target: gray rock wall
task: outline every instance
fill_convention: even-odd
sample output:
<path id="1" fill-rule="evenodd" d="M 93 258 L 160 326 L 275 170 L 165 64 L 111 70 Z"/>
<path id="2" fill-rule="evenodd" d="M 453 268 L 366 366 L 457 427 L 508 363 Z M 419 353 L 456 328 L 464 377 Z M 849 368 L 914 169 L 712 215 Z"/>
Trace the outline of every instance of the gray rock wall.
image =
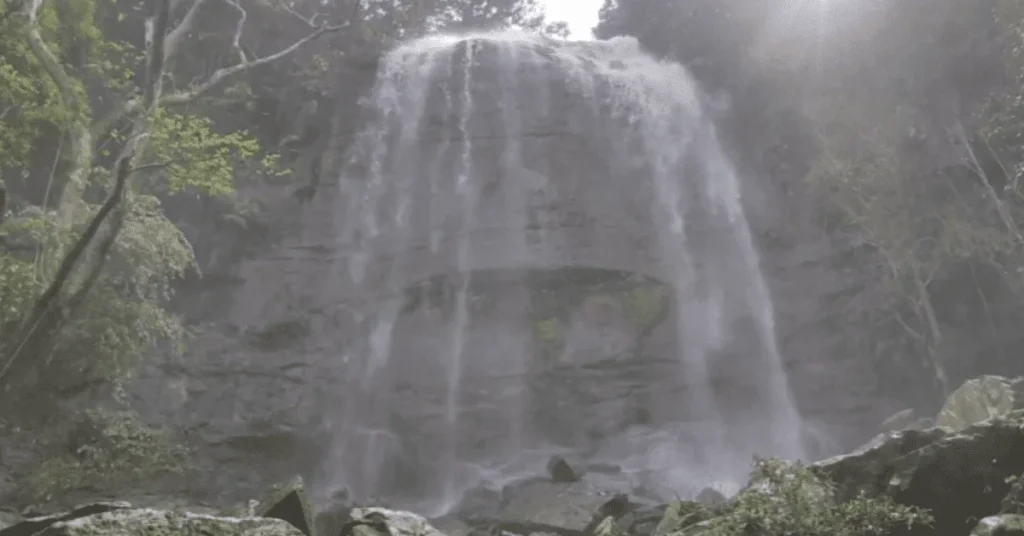
<path id="1" fill-rule="evenodd" d="M 640 331 L 627 313 L 587 308 L 585 296 L 557 327 L 564 346 L 541 375 L 522 381 L 543 354 L 536 317 L 514 323 L 536 300 L 531 274 L 560 269 L 643 275 L 656 282 L 672 281 L 651 230 L 654 192 L 642 179 L 648 162 L 636 154 L 619 154 L 594 112 L 608 95 L 583 100 L 553 66 L 525 64 L 515 78 L 493 64 L 503 58 L 484 56 L 473 74 L 474 111 L 464 128 L 451 122 L 459 97 L 436 87 L 427 92 L 427 113 L 416 149 L 451 168 L 470 143 L 474 175 L 483 178 L 469 247 L 473 255 L 460 267 L 482 280 L 494 273 L 488 293 L 500 303 L 488 311 L 475 309 L 465 354 L 479 356 L 466 371 L 463 450 L 487 452 L 509 448 L 511 415 L 520 415 L 552 442 L 587 449 L 596 448 L 601 439 L 631 425 L 668 423 L 688 411 L 677 402 L 691 380 L 677 374 L 677 318 L 666 318 L 636 346 Z M 328 174 L 311 203 L 299 206 L 286 190 L 253 193 L 276 202 L 274 212 L 285 237 L 259 256 L 242 261 L 235 276 L 242 284 L 210 305 L 209 318 L 184 361 L 154 363 L 140 373 L 133 390 L 138 407 L 152 417 L 187 429 L 213 470 L 203 476 L 231 481 L 231 486 L 199 483 L 205 489 L 230 489 L 244 496 L 246 483 L 256 487 L 299 469 L 315 476 L 340 455 L 331 437 L 355 408 L 351 393 L 363 370 L 359 360 L 381 342 L 372 336 L 380 309 L 406 307 L 410 289 L 437 278 L 457 287 L 459 262 L 458 197 L 416 193 L 411 197 L 434 199 L 430 207 L 411 206 L 412 235 L 385 226 L 375 240 L 371 260 L 358 234 L 350 234 L 369 166 L 357 158 L 340 179 Z M 830 309 L 829 298 L 850 288 L 848 279 L 832 267 L 833 244 L 819 232 L 806 198 L 781 196 L 763 183 L 761 203 L 777 216 L 755 221 L 755 235 L 782 234 L 782 244 L 762 244 L 762 262 L 774 299 L 782 354 L 798 403 L 822 449 L 862 441 L 885 416 L 900 408 L 880 391 L 873 372 L 843 324 L 843 312 Z M 435 426 L 443 411 L 444 367 L 453 315 L 450 303 L 397 316 L 392 354 L 404 357 L 381 384 L 388 410 L 375 416 L 406 436 L 381 452 L 395 472 L 397 458 L 410 463 L 408 474 L 432 459 L 444 441 Z M 754 386 L 722 385 L 723 405 L 743 409 Z M 536 108 L 508 110 L 503 91 L 533 91 L 518 97 Z M 401 196 L 382 199 L 379 212 L 392 217 L 399 209 Z M 733 370 L 743 370 L 744 350 L 732 349 Z M 539 77 L 549 83 L 520 88 L 515 83 Z M 419 485 L 428 486 L 437 475 L 421 475 Z M 595 286 L 585 291 L 599 297 L 607 292 Z M 353 116 L 351 107 L 339 106 L 338 113 Z M 392 173 L 409 173 L 398 161 Z M 537 396 L 523 397 L 524 385 Z"/>

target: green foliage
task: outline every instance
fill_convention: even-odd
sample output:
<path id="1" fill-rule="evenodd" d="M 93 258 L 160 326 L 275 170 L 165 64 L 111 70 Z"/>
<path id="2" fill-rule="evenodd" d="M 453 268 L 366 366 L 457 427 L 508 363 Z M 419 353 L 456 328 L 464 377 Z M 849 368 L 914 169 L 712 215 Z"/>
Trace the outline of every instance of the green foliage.
<path id="1" fill-rule="evenodd" d="M 172 283 L 195 265 L 192 247 L 178 228 L 163 215 L 158 198 L 140 195 L 136 197 L 103 271 L 82 308 L 57 335 L 52 355 L 46 357 L 47 369 L 39 385 L 47 393 L 72 392 L 81 386 L 97 382 L 118 384 L 129 376 L 136 362 L 159 343 L 166 343 L 180 352 L 188 334 L 176 316 L 162 306 L 172 293 Z M 56 269 L 56 262 L 47 263 L 40 257 L 34 260 L 5 255 L 0 257 L 0 325 L 10 327 L 24 316 Z M 53 213 L 44 214 L 34 211 L 8 220 L 0 230 L 1 235 L 21 245 L 45 245 L 46 241 L 67 240 L 79 233 L 92 213 L 83 213 L 76 228 L 61 231 Z"/>
<path id="2" fill-rule="evenodd" d="M 537 321 L 535 325 L 536 336 L 538 341 L 546 345 L 558 345 L 561 343 L 562 335 L 560 323 L 557 318 L 549 318 L 543 320 Z"/>
<path id="3" fill-rule="evenodd" d="M 124 494 L 127 490 L 151 484 L 153 479 L 183 472 L 186 467 L 187 450 L 165 431 L 145 425 L 133 411 L 88 410 L 81 413 L 56 443 L 51 445 L 49 455 L 36 466 L 22 481 L 19 491 L 19 499 L 28 503 L 53 500 L 75 492 Z"/>
<path id="4" fill-rule="evenodd" d="M 150 145 L 152 152 L 152 159 L 159 162 L 170 162 L 166 176 L 166 189 L 172 193 L 193 190 L 212 196 L 227 196 L 234 191 L 234 179 L 238 162 L 255 158 L 260 152 L 259 143 L 244 130 L 225 134 L 217 133 L 210 118 L 198 115 L 180 114 L 162 108 L 151 117 Z M 275 174 L 283 173 L 277 162 L 277 155 L 269 154 L 263 156 L 258 165 L 259 171 Z"/>
<path id="5" fill-rule="evenodd" d="M 83 309 L 60 334 L 51 367 L 61 367 L 47 376 L 62 383 L 72 381 L 79 384 L 97 380 L 119 382 L 127 378 L 137 361 L 160 343 L 167 343 L 180 351 L 186 340 L 186 332 L 177 317 L 162 306 L 172 294 L 172 283 L 194 265 L 195 261 L 191 246 L 178 228 L 163 215 L 158 198 L 139 195 L 134 201 L 122 231 L 118 236 L 104 272 Z M 71 385 L 53 385 L 65 390 Z"/>
<path id="6" fill-rule="evenodd" d="M 0 236 L 9 247 L 0 248 L 0 341 L 15 340 L 23 320 L 54 277 L 63 255 L 80 236 L 113 185 L 114 173 L 110 166 L 126 141 L 126 117 L 104 115 L 116 110 L 137 78 L 143 55 L 139 46 L 117 40 L 117 24 L 123 20 L 117 2 L 96 4 L 96 0 L 42 1 L 34 25 L 21 12 L 0 22 L 0 169 L 16 214 L 0 225 Z M 196 266 L 192 248 L 180 230 L 165 216 L 158 197 L 182 192 L 230 198 L 235 190 L 235 176 L 242 172 L 271 176 L 285 175 L 276 155 L 263 152 L 255 138 L 243 130 L 229 132 L 219 128 L 210 103 L 199 102 L 187 110 L 157 108 L 151 118 L 141 164 L 164 164 L 133 175 L 123 220 L 108 258 L 97 259 L 91 246 L 58 299 L 65 300 L 89 284 L 83 301 L 53 328 L 44 352 L 32 352 L 36 370 L 24 387 L 35 396 L 75 392 L 85 385 L 117 384 L 129 376 L 134 364 L 160 344 L 182 351 L 188 333 L 166 306 L 174 281 Z M 34 28 L 56 58 L 56 67 L 27 43 Z M 40 181 L 46 179 L 44 206 L 25 206 L 29 199 L 39 203 Z M 64 187 L 87 170 L 90 182 L 75 188 Z M 96 265 L 102 266 L 94 283 L 87 276 Z M 96 17 L 97 6 L 118 16 Z M 85 152 L 85 158 L 72 158 L 73 147 Z M 2 347 L 1 367 L 12 349 Z M 233 96 L 248 86 L 241 82 L 234 87 Z M 65 79 L 71 92 L 60 90 Z"/>
<path id="7" fill-rule="evenodd" d="M 773 459 L 757 459 L 752 476 L 752 486 L 727 503 L 720 515 L 701 524 L 700 536 L 742 536 L 748 534 L 758 534 L 766 536 L 859 536 L 884 535 L 901 526 L 930 524 L 933 520 L 930 514 L 919 509 L 896 504 L 887 498 L 859 498 L 838 504 L 834 499 L 833 485 L 816 477 L 808 468 Z"/>
<path id="8" fill-rule="evenodd" d="M 630 318 L 634 324 L 642 329 L 651 327 L 652 323 L 658 320 L 670 303 L 668 285 L 650 284 L 632 290 L 628 295 L 627 302 Z"/>
<path id="9" fill-rule="evenodd" d="M 706 506 L 696 501 L 677 501 L 669 504 L 663 517 L 655 531 L 655 536 L 665 536 L 669 534 L 676 533 L 688 527 L 708 520 L 714 517 L 714 512 Z"/>
<path id="10" fill-rule="evenodd" d="M 1024 200 L 1024 192 L 1020 187 L 1020 178 L 1024 171 L 1024 123 L 1024 89 L 1021 85 L 1024 80 L 1024 6 L 1010 0 L 998 0 L 997 18 L 1001 32 L 1000 38 L 1006 66 L 1005 75 L 1012 83 L 1002 92 L 997 92 L 984 101 L 975 115 L 981 126 L 980 133 L 999 161 L 999 165 L 1008 173 L 1010 181 L 1006 189 L 1014 195 L 1013 199 L 1017 204 Z"/>
<path id="11" fill-rule="evenodd" d="M 18 321 L 42 287 L 39 280 L 35 276 L 35 267 L 33 263 L 8 255 L 0 256 L 0 326 L 5 326 Z"/>

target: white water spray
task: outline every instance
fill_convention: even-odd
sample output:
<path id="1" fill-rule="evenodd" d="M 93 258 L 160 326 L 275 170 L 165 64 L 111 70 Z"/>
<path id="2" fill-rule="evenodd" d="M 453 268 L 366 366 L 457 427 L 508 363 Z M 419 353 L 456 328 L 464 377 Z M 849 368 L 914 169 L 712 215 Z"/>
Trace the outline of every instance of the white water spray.
<path id="1" fill-rule="evenodd" d="M 713 124 L 702 112 L 699 89 L 684 68 L 645 56 L 634 39 L 563 43 L 520 33 L 433 37 L 405 44 L 383 58 L 371 103 L 378 119 L 358 139 L 341 180 L 355 183 L 354 194 L 340 204 L 338 224 L 347 256 L 347 273 L 373 321 L 367 327 L 366 355 L 345 392 L 332 475 L 358 496 L 397 495 L 422 510 L 445 511 L 477 478 L 494 478 L 554 441 L 530 425 L 531 373 L 551 365 L 529 354 L 527 344 L 499 344 L 472 334 L 487 327 L 473 312 L 478 274 L 505 271 L 537 272 L 578 266 L 648 274 L 674 288 L 677 375 L 684 392 L 659 398 L 661 422 L 627 429 L 599 446 L 598 452 L 631 469 L 656 474 L 669 497 L 683 487 L 743 477 L 752 454 L 802 457 L 801 423 L 790 394 L 774 334 L 773 308 L 741 203 L 739 180 L 718 144 Z M 502 407 L 483 421 L 498 420 L 504 446 L 469 446 L 479 424 L 464 415 L 489 405 Z M 409 287 L 436 280 L 442 296 L 415 320 L 406 314 Z M 530 338 L 529 305 L 508 306 L 505 341 Z M 744 390 L 745 402 L 730 406 L 715 386 L 724 380 Z M 388 481 L 387 474 L 416 475 L 416 483 Z M 366 177 L 353 177 L 353 169 L 367 169 Z"/>

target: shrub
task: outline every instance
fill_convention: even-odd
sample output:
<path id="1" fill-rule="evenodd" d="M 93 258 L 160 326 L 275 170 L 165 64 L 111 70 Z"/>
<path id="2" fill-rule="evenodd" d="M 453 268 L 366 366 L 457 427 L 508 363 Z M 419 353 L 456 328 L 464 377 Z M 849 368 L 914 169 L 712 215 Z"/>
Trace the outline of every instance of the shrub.
<path id="1" fill-rule="evenodd" d="M 834 485 L 817 477 L 805 466 L 772 459 L 756 459 L 750 486 L 730 501 L 724 508 L 721 515 L 701 524 L 700 536 L 740 536 L 748 534 L 771 536 L 861 536 L 882 535 L 901 525 L 913 525 L 930 524 L 933 520 L 930 514 L 918 508 L 899 505 L 887 497 L 870 498 L 862 497 L 846 502 L 836 502 Z"/>
<path id="2" fill-rule="evenodd" d="M 145 425 L 134 411 L 87 410 L 71 423 L 64 434 L 52 445 L 44 459 L 27 474 L 19 490 L 19 499 L 27 503 L 49 501 L 74 492 L 86 492 L 101 495 L 114 492 L 119 494 L 159 477 L 183 472 L 186 466 L 186 449 L 165 431 Z"/>

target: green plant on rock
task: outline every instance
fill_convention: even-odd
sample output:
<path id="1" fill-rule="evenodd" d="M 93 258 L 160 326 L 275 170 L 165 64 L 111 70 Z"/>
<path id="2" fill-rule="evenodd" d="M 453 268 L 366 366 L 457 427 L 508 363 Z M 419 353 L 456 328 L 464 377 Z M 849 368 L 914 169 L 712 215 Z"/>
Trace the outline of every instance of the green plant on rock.
<path id="1" fill-rule="evenodd" d="M 693 501 L 676 501 L 668 505 L 665 513 L 658 525 L 655 531 L 655 536 L 665 536 L 679 531 L 695 524 L 711 519 L 714 515 L 711 509 L 700 503 Z"/>
<path id="2" fill-rule="evenodd" d="M 556 359 L 563 350 L 565 345 L 565 339 L 561 322 L 556 316 L 534 321 L 534 337 L 542 357 L 546 361 L 550 361 Z"/>
<path id="3" fill-rule="evenodd" d="M 658 284 L 650 284 L 633 289 L 628 295 L 627 306 L 630 318 L 637 327 L 643 330 L 650 328 L 652 324 L 658 321 L 669 304 L 668 289 L 666 285 Z"/>
<path id="4" fill-rule="evenodd" d="M 127 490 L 151 484 L 153 480 L 164 476 L 182 473 L 186 468 L 186 449 L 164 430 L 145 425 L 134 411 L 87 410 L 74 420 L 59 440 L 51 445 L 47 457 L 25 476 L 18 490 L 19 500 L 28 503 L 53 500 L 75 492 L 88 492 L 92 494 L 123 493 Z"/>
<path id="5" fill-rule="evenodd" d="M 859 498 L 844 502 L 835 501 L 833 484 L 817 477 L 806 467 L 800 464 L 791 465 L 781 460 L 756 458 L 750 486 L 726 504 L 719 516 L 693 527 L 694 531 L 685 530 L 681 534 L 707 536 L 743 536 L 749 534 L 769 536 L 860 536 L 883 535 L 900 526 L 930 524 L 933 520 L 930 514 L 920 509 L 896 504 L 889 498 Z"/>

